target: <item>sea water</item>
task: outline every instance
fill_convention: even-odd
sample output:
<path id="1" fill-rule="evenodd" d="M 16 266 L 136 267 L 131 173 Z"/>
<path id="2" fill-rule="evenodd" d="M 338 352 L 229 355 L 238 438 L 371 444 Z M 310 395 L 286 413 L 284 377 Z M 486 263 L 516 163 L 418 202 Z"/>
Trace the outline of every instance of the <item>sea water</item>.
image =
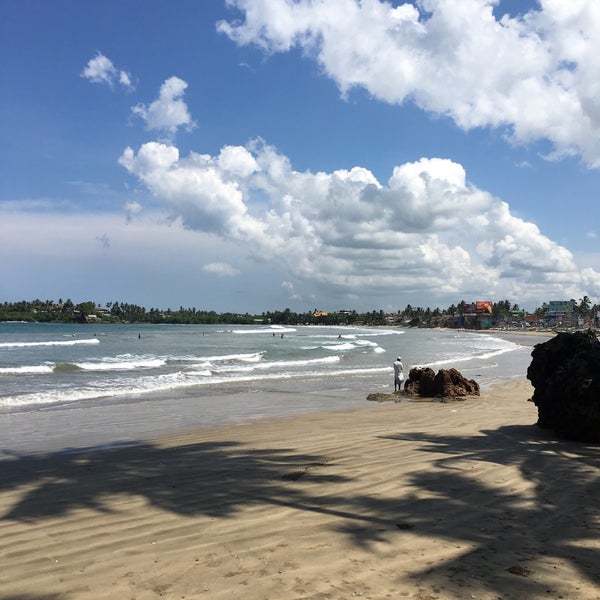
<path id="1" fill-rule="evenodd" d="M 450 330 L 350 327 L 133 325 L 0 323 L 0 458 L 28 453 L 70 451 L 148 441 L 164 434 L 276 416 L 288 416 L 305 412 L 366 407 L 368 392 L 393 390 L 393 361 L 400 355 L 406 367 L 457 368 L 465 377 L 476 380 L 482 388 L 526 375 L 534 338 L 523 336 L 509 339 L 491 334 Z"/>
<path id="2" fill-rule="evenodd" d="M 122 402 L 149 398 L 159 393 L 192 393 L 198 396 L 217 396 L 244 391 L 354 389 L 382 390 L 393 386 L 392 363 L 398 355 L 402 357 L 406 373 L 412 366 L 429 366 L 435 369 L 456 367 L 468 378 L 476 379 L 482 387 L 516 377 L 524 377 L 531 348 L 488 334 L 449 330 L 305 326 L 124 325 L 0 323 L 0 412 L 24 411 L 75 403 L 79 405 Z"/>

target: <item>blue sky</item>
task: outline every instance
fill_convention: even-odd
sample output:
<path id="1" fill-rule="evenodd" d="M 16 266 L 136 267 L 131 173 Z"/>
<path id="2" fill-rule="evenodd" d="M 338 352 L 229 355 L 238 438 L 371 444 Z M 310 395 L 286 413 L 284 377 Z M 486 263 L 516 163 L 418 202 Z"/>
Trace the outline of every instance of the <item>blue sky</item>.
<path id="1" fill-rule="evenodd" d="M 4 136 L 0 149 L 0 300 L 38 299 L 129 301 L 149 307 L 189 306 L 220 311 L 375 309 L 398 310 L 409 304 L 432 307 L 479 299 L 510 300 L 530 309 L 549 300 L 600 296 L 597 201 L 600 184 L 600 8 L 595 0 L 526 2 L 475 0 L 424 0 L 405 4 L 366 0 L 273 0 L 102 2 L 11 0 L 0 4 L 0 126 Z"/>

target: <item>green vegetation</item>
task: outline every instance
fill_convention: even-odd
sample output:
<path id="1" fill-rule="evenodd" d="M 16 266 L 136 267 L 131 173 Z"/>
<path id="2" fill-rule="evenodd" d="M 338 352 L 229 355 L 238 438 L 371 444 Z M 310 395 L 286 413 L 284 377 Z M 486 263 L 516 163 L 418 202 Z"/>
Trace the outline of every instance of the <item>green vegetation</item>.
<path id="1" fill-rule="evenodd" d="M 336 312 L 314 311 L 303 313 L 296 313 L 287 308 L 282 311 L 268 311 L 258 315 L 230 313 L 219 313 L 180 306 L 178 310 L 149 308 L 123 302 L 108 302 L 104 308 L 91 301 L 75 304 L 69 299 L 56 302 L 49 300 L 6 302 L 0 305 L 0 321 L 107 323 L 226 324 L 255 324 L 259 323 L 285 325 L 314 324 L 335 326 L 340 325 L 399 325 L 415 327 L 455 327 L 479 329 L 495 326 L 558 326 L 597 325 L 596 315 L 600 307 L 592 304 L 587 295 L 578 302 L 573 299 L 565 303 L 568 310 L 559 314 L 552 313 L 546 304 L 529 314 L 507 299 L 492 304 L 489 310 L 480 311 L 475 303 L 468 303 L 463 300 L 444 309 L 415 307 L 409 305 L 395 313 L 386 313 L 382 310 L 361 313 L 351 310 L 343 310 Z"/>

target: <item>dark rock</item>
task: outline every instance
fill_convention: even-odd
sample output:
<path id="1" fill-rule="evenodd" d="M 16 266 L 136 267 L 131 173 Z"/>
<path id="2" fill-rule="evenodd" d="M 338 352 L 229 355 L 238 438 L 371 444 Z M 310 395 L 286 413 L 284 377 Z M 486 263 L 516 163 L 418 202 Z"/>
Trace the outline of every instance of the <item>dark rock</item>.
<path id="1" fill-rule="evenodd" d="M 397 402 L 400 398 L 400 392 L 388 393 L 378 392 L 368 393 L 367 399 L 368 401 L 381 402 L 385 402 L 392 401 Z"/>
<path id="2" fill-rule="evenodd" d="M 480 395 L 480 391 L 479 384 L 474 380 L 468 380 L 457 370 L 453 368 L 447 370 L 443 369 L 439 370 L 434 379 L 434 390 L 436 396 L 448 397 L 452 398 L 468 396 L 476 396 Z"/>
<path id="3" fill-rule="evenodd" d="M 404 386 L 405 392 L 410 394 L 429 397 L 457 398 L 481 394 L 479 384 L 473 380 L 468 380 L 457 370 L 453 368 L 448 370 L 444 369 L 439 370 L 436 375 L 431 368 L 414 368 L 409 371 L 409 376 Z"/>
<path id="4" fill-rule="evenodd" d="M 538 426 L 551 429 L 560 436 L 579 441 L 600 442 L 600 344 L 594 331 L 589 330 L 586 332 L 560 333 L 550 340 L 535 346 L 532 352 L 532 361 L 527 371 L 527 377 L 535 388 L 532 400 L 538 408 Z"/>
<path id="5" fill-rule="evenodd" d="M 409 376 L 404 385 L 404 390 L 406 393 L 423 396 L 434 397 L 434 384 L 435 372 L 430 368 L 412 368 L 409 373 Z"/>

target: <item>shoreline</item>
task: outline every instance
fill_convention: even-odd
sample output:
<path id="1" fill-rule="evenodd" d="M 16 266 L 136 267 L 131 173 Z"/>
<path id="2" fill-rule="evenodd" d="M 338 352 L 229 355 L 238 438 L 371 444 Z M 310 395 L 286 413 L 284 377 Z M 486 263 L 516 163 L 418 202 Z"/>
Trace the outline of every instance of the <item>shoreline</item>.
<path id="1" fill-rule="evenodd" d="M 534 425 L 537 417 L 529 382 L 520 378 L 459 402 L 372 404 L 353 410 L 324 411 L 178 432 L 118 448 L 12 457 L 0 461 L 0 514 L 3 563 L 0 582 L 3 597 L 62 600 L 226 598 L 271 599 L 374 598 L 514 600 L 546 598 L 595 599 L 600 581 L 596 567 L 600 546 L 595 498 L 598 492 L 597 448 L 558 440 Z"/>
<path id="2" fill-rule="evenodd" d="M 202 429 L 239 422 L 250 422 L 282 416 L 313 412 L 360 409 L 368 405 L 367 396 L 373 392 L 387 391 L 390 382 L 366 378 L 362 381 L 357 380 L 345 388 L 341 380 L 333 386 L 309 386 L 294 388 L 287 382 L 270 382 L 253 388 L 248 384 L 214 390 L 192 387 L 139 395 L 106 397 L 98 400 L 59 403 L 2 412 L 0 422 L 1 456 L 16 453 L 24 454 L 64 450 L 77 451 L 87 447 L 107 447 L 151 440 L 158 436 L 196 428 Z M 549 336 L 532 335 L 528 332 L 489 332 L 496 336 L 528 348 Z M 482 385 L 478 367 L 471 376 L 480 383 L 482 392 L 505 381 L 511 381 L 525 376 L 525 371 L 513 378 L 505 378 Z M 504 366 L 510 372 L 519 372 L 521 363 Z M 528 352 L 521 349 L 519 355 L 522 359 Z M 508 358 L 514 361 L 511 353 Z"/>
<path id="3" fill-rule="evenodd" d="M 280 388 L 272 388 L 267 390 L 248 391 L 244 390 L 223 394 L 198 396 L 191 390 L 161 393 L 112 402 L 53 405 L 36 410 L 3 413 L 0 422 L 0 461 L 7 457 L 45 454 L 58 452 L 77 453 L 143 444 L 188 432 L 203 432 L 247 425 L 268 426 L 272 421 L 293 419 L 307 415 L 348 414 L 370 410 L 374 404 L 406 404 L 442 403 L 437 399 L 402 396 L 396 401 L 374 403 L 366 398 L 374 388 L 342 388 L 302 391 Z M 523 377 L 516 377 L 481 389 L 482 396 L 488 393 L 519 382 L 526 386 L 530 383 Z M 470 397 L 465 400 L 456 401 L 456 405 L 478 397 Z M 228 416 L 223 418 L 224 403 Z"/>

